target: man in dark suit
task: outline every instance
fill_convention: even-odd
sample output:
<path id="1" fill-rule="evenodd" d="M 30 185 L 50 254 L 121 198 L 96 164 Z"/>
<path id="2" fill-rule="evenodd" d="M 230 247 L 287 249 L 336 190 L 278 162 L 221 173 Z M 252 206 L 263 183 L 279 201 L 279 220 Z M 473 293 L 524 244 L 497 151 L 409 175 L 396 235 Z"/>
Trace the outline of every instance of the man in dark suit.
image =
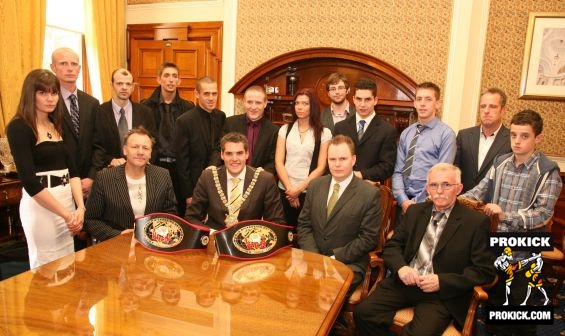
<path id="1" fill-rule="evenodd" d="M 83 196 L 86 198 L 89 194 L 97 171 L 93 159 L 96 150 L 94 146 L 95 124 L 100 104 L 98 100 L 77 88 L 77 81 L 81 68 L 78 55 L 72 49 L 63 47 L 55 50 L 52 55 L 51 69 L 59 80 L 61 87 L 61 93 L 65 106 L 66 111 L 63 122 L 63 138 L 69 153 L 73 153 L 73 157 L 80 176 Z M 85 248 L 87 236 L 84 231 L 74 236 L 75 251 Z"/>
<path id="2" fill-rule="evenodd" d="M 380 195 L 378 189 L 354 176 L 353 169 L 356 159 L 354 143 L 348 136 L 337 135 L 330 141 L 328 149 L 328 165 L 331 175 L 325 175 L 314 180 L 309 186 L 304 205 L 299 217 L 297 226 L 298 244 L 302 249 L 332 257 L 344 263 L 354 271 L 354 278 L 350 288 L 350 294 L 362 282 L 368 261 L 368 253 L 377 246 L 381 214 L 379 199 Z"/>
<path id="3" fill-rule="evenodd" d="M 192 201 L 193 190 L 203 170 L 210 166 L 219 166 L 222 162 L 215 150 L 218 146 L 226 116 L 224 112 L 217 109 L 218 87 L 216 81 L 209 77 L 204 77 L 197 80 L 195 94 L 199 104 L 193 109 L 182 115 L 177 119 L 174 138 L 181 197 L 178 201 L 185 202 L 188 207 Z"/>
<path id="4" fill-rule="evenodd" d="M 340 134 L 349 136 L 355 143 L 357 159 L 354 168 L 354 175 L 362 179 L 366 179 L 383 182 L 392 175 L 396 159 L 397 148 L 396 145 L 396 129 L 376 115 L 374 108 L 378 101 L 376 93 L 377 89 L 376 83 L 372 80 L 368 79 L 360 79 L 355 83 L 354 92 L 354 101 L 356 109 L 355 116 L 340 122 L 335 125 L 334 135 Z"/>
<path id="5" fill-rule="evenodd" d="M 378 285 L 377 290 L 358 306 L 354 312 L 355 321 L 360 335 L 387 335 L 396 310 L 410 306 L 415 307 L 414 320 L 404 327 L 403 335 L 440 335 L 453 319 L 456 326 L 463 326 L 474 286 L 491 282 L 495 277 L 494 254 L 487 249 L 487 235 L 490 224 L 489 218 L 458 203 L 456 197 L 462 190 L 460 169 L 450 163 L 439 163 L 432 167 L 428 173 L 426 189 L 432 201 L 413 204 L 407 210 L 402 222 L 395 230 L 393 237 L 386 244 L 383 251 L 383 256 L 386 266 L 392 272 L 392 277 L 386 278 Z"/>
<path id="6" fill-rule="evenodd" d="M 147 130 L 143 128 L 134 128 L 126 136 L 123 151 L 126 160 L 125 164 L 120 166 L 101 170 L 96 177 L 91 194 L 87 200 L 87 207 L 84 224 L 85 229 L 92 237 L 102 241 L 133 230 L 134 218 L 157 212 L 164 212 L 176 214 L 176 201 L 171 180 L 167 170 L 157 166 L 148 164 L 151 157 L 151 153 L 154 140 Z"/>
<path id="7" fill-rule="evenodd" d="M 511 152 L 509 133 L 509 129 L 501 123 L 505 109 L 507 96 L 500 88 L 489 88 L 482 93 L 480 98 L 479 109 L 481 124 L 477 126 L 464 129 L 459 131 L 456 139 L 457 149 L 454 164 L 462 170 L 462 174 L 463 192 L 470 190 L 480 182 L 485 176 L 492 164 L 495 157 L 499 155 Z"/>
<path id="8" fill-rule="evenodd" d="M 245 164 L 249 156 L 247 138 L 243 134 L 236 132 L 231 132 L 221 138 L 221 157 L 224 161 L 224 166 L 219 168 L 214 167 L 204 170 L 195 187 L 191 204 L 187 209 L 185 219 L 191 223 L 204 224 L 215 230 L 220 230 L 232 225 L 239 221 L 255 219 L 261 219 L 277 223 L 284 223 L 284 215 L 278 189 L 275 182 L 273 175 L 259 168 L 255 169 Z"/>
<path id="9" fill-rule="evenodd" d="M 341 73 L 331 73 L 326 80 L 326 90 L 331 102 L 330 106 L 324 108 L 321 113 L 321 119 L 323 126 L 329 129 L 333 134 L 334 130 L 335 124 L 351 116 L 355 115 L 355 107 L 351 105 L 347 99 L 347 95 L 350 91 L 350 85 L 349 81 L 345 75 Z"/>
<path id="10" fill-rule="evenodd" d="M 176 156 L 173 136 L 177 118 L 184 113 L 192 109 L 195 105 L 190 101 L 183 99 L 178 92 L 178 87 L 181 83 L 178 66 L 174 63 L 170 62 L 163 62 L 159 68 L 157 80 L 159 85 L 153 92 L 149 98 L 142 101 L 141 103 L 150 108 L 155 119 L 155 124 L 157 128 L 157 143 L 153 154 L 155 158 L 154 163 L 168 170 L 171 176 L 177 199 L 181 199 L 179 180 L 176 165 Z M 186 207 L 185 202 L 177 202 L 178 212 L 181 216 L 184 215 Z"/>
<path id="11" fill-rule="evenodd" d="M 104 103 L 100 106 L 100 110 L 96 125 L 96 129 L 95 144 L 98 150 L 94 159 L 98 170 L 108 166 L 115 167 L 124 164 L 126 161 L 122 148 L 124 139 L 130 129 L 142 126 L 149 131 L 152 137 L 155 137 L 156 131 L 155 122 L 150 109 L 143 105 L 131 101 L 130 98 L 134 88 L 133 75 L 126 69 L 120 68 L 113 71 L 112 76 L 112 99 Z"/>
<path id="12" fill-rule="evenodd" d="M 71 48 L 58 48 L 52 54 L 52 58 L 51 69 L 59 80 L 61 87 L 61 94 L 65 104 L 66 112 L 64 116 L 63 129 L 63 135 L 65 144 L 68 148 L 69 153 L 74 153 L 75 163 L 80 173 L 83 194 L 84 198 L 88 196 L 96 173 L 96 169 L 93 165 L 92 161 L 94 145 L 94 129 L 96 118 L 100 104 L 97 99 L 78 89 L 76 84 L 81 68 L 78 55 Z M 78 117 L 77 119 L 78 123 L 76 129 L 71 118 L 71 107 L 75 104 Z M 75 103 L 71 102 L 75 99 Z"/>
<path id="13" fill-rule="evenodd" d="M 247 136 L 249 147 L 249 157 L 246 164 L 256 168 L 261 167 L 267 171 L 274 174 L 274 158 L 277 138 L 279 127 L 275 125 L 268 119 L 264 117 L 264 110 L 267 104 L 267 96 L 262 86 L 251 86 L 245 91 L 244 98 L 245 114 L 235 115 L 226 119 L 223 129 L 223 134 L 234 132 L 238 132 Z"/>

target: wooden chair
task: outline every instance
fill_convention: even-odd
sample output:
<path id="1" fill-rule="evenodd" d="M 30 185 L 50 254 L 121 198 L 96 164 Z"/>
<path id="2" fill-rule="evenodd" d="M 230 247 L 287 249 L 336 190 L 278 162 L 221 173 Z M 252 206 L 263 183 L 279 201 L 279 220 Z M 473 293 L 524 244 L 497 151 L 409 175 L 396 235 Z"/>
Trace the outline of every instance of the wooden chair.
<path id="1" fill-rule="evenodd" d="M 442 335 L 447 336 L 457 335 L 458 336 L 468 336 L 474 334 L 475 315 L 478 305 L 482 302 L 488 300 L 488 295 L 486 291 L 494 286 L 498 282 L 498 277 L 494 277 L 496 278 L 489 284 L 475 286 L 473 289 L 473 295 L 467 313 L 464 325 L 461 332 L 451 323 Z M 414 315 L 414 307 L 407 307 L 397 311 L 394 317 L 390 330 L 399 335 L 402 333 L 403 327 L 412 320 Z M 384 262 L 380 254 L 371 252 L 370 266 L 379 270 L 376 283 L 372 287 L 368 294 L 370 294 L 376 289 L 378 284 L 384 277 L 386 270 Z M 457 200 L 463 205 L 482 212 L 484 207 L 482 202 L 461 198 Z M 499 221 L 498 216 L 491 216 L 491 231 L 497 228 Z"/>
<path id="2" fill-rule="evenodd" d="M 557 295 L 561 289 L 563 282 L 565 279 L 565 242 L 564 238 L 565 232 L 565 220 L 555 217 L 547 223 L 547 231 L 554 233 L 554 246 L 553 251 L 542 251 L 542 258 L 544 262 L 543 269 L 543 273 L 551 273 L 557 277 L 557 281 L 554 283 L 552 292 L 551 301 L 554 306 L 559 306 L 559 300 L 557 299 Z"/>
<path id="3" fill-rule="evenodd" d="M 381 254 L 386 241 L 393 229 L 395 220 L 397 203 L 390 188 L 384 184 L 367 180 L 367 182 L 380 189 L 381 215 L 381 224 L 379 229 L 378 242 L 376 249 L 370 252 L 370 256 L 374 254 Z M 356 289 L 345 304 L 343 311 L 348 327 L 351 332 L 355 330 L 352 313 L 355 307 L 368 296 L 370 290 L 374 281 L 379 281 L 378 275 L 383 272 L 374 272 L 374 268 L 371 263 L 368 264 L 364 280 Z"/>

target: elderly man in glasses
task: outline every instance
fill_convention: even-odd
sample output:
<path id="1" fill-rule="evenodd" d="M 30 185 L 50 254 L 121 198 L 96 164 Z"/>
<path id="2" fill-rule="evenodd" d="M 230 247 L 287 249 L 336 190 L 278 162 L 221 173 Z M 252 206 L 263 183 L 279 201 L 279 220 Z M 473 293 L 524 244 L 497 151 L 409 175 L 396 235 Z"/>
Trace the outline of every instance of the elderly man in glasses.
<path id="1" fill-rule="evenodd" d="M 449 163 L 439 163 L 432 167 L 427 176 L 426 189 L 432 201 L 414 204 L 408 208 L 402 222 L 384 248 L 383 255 L 386 266 L 392 273 L 392 277 L 386 278 L 380 283 L 378 289 L 355 309 L 354 315 L 360 335 L 387 335 L 396 310 L 406 307 L 415 307 L 415 318 L 405 327 L 403 335 L 440 335 L 453 320 L 457 328 L 463 326 L 474 286 L 491 282 L 495 276 L 494 256 L 487 248 L 487 233 L 489 229 L 489 218 L 460 204 L 455 200 L 462 189 L 460 169 Z"/>

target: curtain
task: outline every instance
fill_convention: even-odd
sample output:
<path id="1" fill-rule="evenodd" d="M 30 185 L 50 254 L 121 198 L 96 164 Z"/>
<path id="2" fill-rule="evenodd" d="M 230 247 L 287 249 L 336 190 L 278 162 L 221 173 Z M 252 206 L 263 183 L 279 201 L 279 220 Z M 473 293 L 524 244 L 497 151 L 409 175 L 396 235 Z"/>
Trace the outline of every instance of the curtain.
<path id="1" fill-rule="evenodd" d="M 126 36 L 125 13 L 126 4 L 124 0 L 85 0 L 85 40 L 89 65 L 89 69 L 99 69 L 99 76 L 90 75 L 94 96 L 102 97 L 102 101 L 108 101 L 111 97 L 111 74 L 114 69 L 122 67 L 126 69 Z M 100 83 L 96 82 L 99 77 Z"/>
<path id="2" fill-rule="evenodd" d="M 33 69 L 40 68 L 42 64 L 46 17 L 46 0 L 1 0 L 0 5 L 0 68 L 2 72 L 0 79 L 0 135 L 4 135 L 5 127 L 15 113 L 19 100 L 23 81 L 26 75 Z"/>

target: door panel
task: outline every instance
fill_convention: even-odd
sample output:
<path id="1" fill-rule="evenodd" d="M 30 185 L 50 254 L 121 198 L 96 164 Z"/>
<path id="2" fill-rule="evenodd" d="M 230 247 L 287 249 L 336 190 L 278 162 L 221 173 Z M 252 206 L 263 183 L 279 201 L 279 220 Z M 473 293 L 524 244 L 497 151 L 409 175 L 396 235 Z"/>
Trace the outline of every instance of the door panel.
<path id="1" fill-rule="evenodd" d="M 181 79 L 179 90 L 183 98 L 193 100 L 195 86 L 197 79 L 206 75 L 206 43 L 201 41 L 166 41 L 144 40 L 133 40 L 131 44 L 132 48 L 131 53 L 131 70 L 137 85 L 132 96 L 132 100 L 137 101 L 148 98 L 154 89 L 158 86 L 157 80 L 157 74 L 160 64 L 166 61 L 172 61 L 179 67 L 180 71 L 179 75 Z"/>

